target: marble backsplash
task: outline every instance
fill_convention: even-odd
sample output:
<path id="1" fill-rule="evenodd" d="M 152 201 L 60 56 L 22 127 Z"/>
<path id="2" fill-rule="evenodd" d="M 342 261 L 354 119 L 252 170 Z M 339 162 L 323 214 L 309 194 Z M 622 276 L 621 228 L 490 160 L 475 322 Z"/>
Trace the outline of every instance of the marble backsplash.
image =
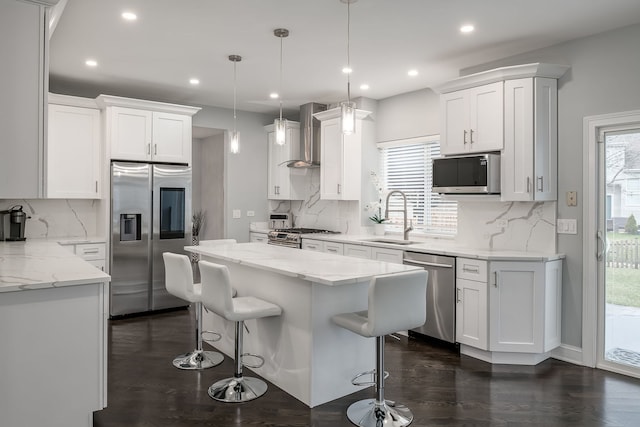
<path id="1" fill-rule="evenodd" d="M 5 210 L 15 205 L 22 205 L 25 212 L 30 218 L 26 221 L 25 238 L 48 238 L 71 237 L 85 238 L 97 235 L 97 215 L 99 200 L 71 199 L 56 199 L 10 200 L 2 199 L 0 203 L 0 210 Z"/>
<path id="2" fill-rule="evenodd" d="M 470 202 L 464 201 L 458 203 L 458 232 L 456 238 L 456 242 L 470 247 L 482 249 L 529 251 L 556 253 L 556 202 Z"/>

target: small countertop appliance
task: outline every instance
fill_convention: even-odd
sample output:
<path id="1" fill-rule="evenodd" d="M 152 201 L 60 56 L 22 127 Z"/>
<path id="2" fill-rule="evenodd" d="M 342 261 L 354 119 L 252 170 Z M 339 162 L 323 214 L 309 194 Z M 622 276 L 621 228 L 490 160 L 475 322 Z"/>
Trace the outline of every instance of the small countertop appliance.
<path id="1" fill-rule="evenodd" d="M 23 241 L 27 239 L 24 237 L 25 233 L 26 219 L 29 218 L 23 210 L 23 205 L 16 205 L 6 210 L 0 212 L 0 241 Z"/>

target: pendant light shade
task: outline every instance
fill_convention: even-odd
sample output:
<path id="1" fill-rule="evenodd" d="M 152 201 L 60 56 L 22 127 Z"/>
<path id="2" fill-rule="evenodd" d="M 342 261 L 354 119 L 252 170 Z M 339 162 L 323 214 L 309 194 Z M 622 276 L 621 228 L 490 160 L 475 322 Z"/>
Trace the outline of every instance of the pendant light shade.
<path id="1" fill-rule="evenodd" d="M 347 4 L 347 66 L 344 71 L 347 75 L 347 101 L 342 102 L 340 103 L 341 109 L 341 130 L 344 135 L 349 135 L 355 133 L 356 127 L 356 104 L 351 101 L 350 92 L 350 76 L 351 72 L 350 59 L 350 4 L 355 2 L 358 0 L 339 0 L 342 2 Z"/>
<path id="2" fill-rule="evenodd" d="M 274 122 L 275 132 L 275 140 L 276 144 L 280 145 L 284 145 L 286 141 L 286 119 L 283 119 L 282 114 L 282 80 L 283 58 L 283 38 L 288 37 L 289 33 L 290 32 L 286 29 L 281 28 L 274 30 L 274 35 L 280 38 L 280 78 L 279 99 L 280 111 L 279 118 L 276 118 Z"/>
<path id="3" fill-rule="evenodd" d="M 242 57 L 238 55 L 231 55 L 227 58 L 234 63 L 234 81 L 233 104 L 233 117 L 234 121 L 233 126 L 233 130 L 230 135 L 230 152 L 233 154 L 237 154 L 240 150 L 240 146 L 239 133 L 237 130 L 236 98 L 237 80 L 237 71 L 236 67 L 238 62 L 242 61 Z"/>

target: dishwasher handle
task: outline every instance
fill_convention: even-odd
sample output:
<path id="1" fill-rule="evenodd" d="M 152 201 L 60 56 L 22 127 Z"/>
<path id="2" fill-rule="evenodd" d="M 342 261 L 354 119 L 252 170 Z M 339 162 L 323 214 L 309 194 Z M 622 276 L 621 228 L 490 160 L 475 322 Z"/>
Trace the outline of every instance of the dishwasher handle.
<path id="1" fill-rule="evenodd" d="M 412 260 L 405 260 L 407 259 L 403 260 L 403 264 L 418 266 L 428 267 L 449 268 L 453 268 L 453 265 L 447 264 L 437 263 L 427 262 Z"/>

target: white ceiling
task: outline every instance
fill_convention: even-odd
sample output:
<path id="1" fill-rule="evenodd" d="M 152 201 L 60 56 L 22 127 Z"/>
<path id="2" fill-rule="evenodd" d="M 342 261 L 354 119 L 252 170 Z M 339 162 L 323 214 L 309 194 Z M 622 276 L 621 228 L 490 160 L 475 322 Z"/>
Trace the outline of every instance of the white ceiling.
<path id="1" fill-rule="evenodd" d="M 237 97 L 239 110 L 276 113 L 279 103 L 269 98 L 270 93 L 279 89 L 279 67 L 280 39 L 272 35 L 275 28 L 287 28 L 291 35 L 283 40 L 284 62 L 282 91 L 285 110 L 297 111 L 298 106 L 307 102 L 336 103 L 346 98 L 346 75 L 341 72 L 347 57 L 347 5 L 339 0 L 69 0 L 50 40 L 51 91 L 93 97 L 101 93 L 191 105 L 233 107 L 233 63 L 227 59 L 230 54 L 242 55 L 243 60 L 237 64 Z M 364 96 L 378 99 L 437 85 L 458 76 L 461 69 L 569 40 L 640 22 L 640 0 L 360 0 L 351 4 L 351 35 L 352 97 Z M 134 11 L 139 17 L 136 22 L 126 22 L 119 15 L 126 10 Z M 463 36 L 458 27 L 471 22 L 477 31 Z M 91 70 L 83 64 L 87 58 L 96 59 L 99 65 Z M 187 81 L 192 77 L 200 78 L 201 84 L 194 88 Z M 419 70 L 418 77 L 407 77 L 410 67 Z M 363 81 L 370 85 L 368 92 L 358 88 Z"/>

